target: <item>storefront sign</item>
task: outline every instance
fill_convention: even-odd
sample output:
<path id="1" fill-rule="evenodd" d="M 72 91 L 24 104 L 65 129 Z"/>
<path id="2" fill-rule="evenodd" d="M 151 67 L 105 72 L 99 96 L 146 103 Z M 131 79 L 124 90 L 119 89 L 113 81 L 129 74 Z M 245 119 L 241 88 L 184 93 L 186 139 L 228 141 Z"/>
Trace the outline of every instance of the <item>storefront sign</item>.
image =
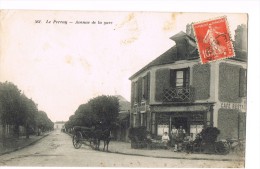
<path id="1" fill-rule="evenodd" d="M 233 103 L 225 102 L 221 102 L 221 108 L 226 109 L 233 109 L 243 111 L 241 112 L 246 112 L 246 101 L 243 100 L 241 103 Z"/>
<path id="2" fill-rule="evenodd" d="M 208 111 L 208 106 L 202 105 L 194 105 L 190 106 L 186 105 L 184 106 L 154 106 L 150 107 L 151 109 L 151 111 L 156 112 L 183 112 L 198 111 Z"/>

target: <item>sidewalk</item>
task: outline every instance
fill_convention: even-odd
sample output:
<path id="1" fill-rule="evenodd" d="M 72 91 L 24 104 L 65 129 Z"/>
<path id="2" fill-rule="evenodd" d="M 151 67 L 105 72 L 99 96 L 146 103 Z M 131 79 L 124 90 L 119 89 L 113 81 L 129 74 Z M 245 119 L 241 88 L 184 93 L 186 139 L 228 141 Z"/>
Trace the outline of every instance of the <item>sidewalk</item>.
<path id="1" fill-rule="evenodd" d="M 10 138 L 6 140 L 6 146 L 4 147 L 2 146 L 2 142 L 0 142 L 0 156 L 4 154 L 6 154 L 26 147 L 33 144 L 39 140 L 49 135 L 49 133 L 44 133 L 40 136 L 30 135 L 29 139 L 26 139 L 25 136 L 18 137 L 20 138 L 18 139 Z"/>
<path id="2" fill-rule="evenodd" d="M 129 155 L 135 155 L 151 157 L 162 158 L 184 159 L 197 160 L 205 160 L 234 161 L 243 161 L 246 159 L 242 156 L 240 156 L 234 153 L 230 153 L 226 155 L 206 154 L 198 154 L 192 153 L 194 154 L 188 154 L 184 152 L 175 152 L 171 149 L 167 150 L 159 149 L 154 150 L 144 149 L 131 149 L 131 144 L 129 143 L 123 142 L 111 141 L 109 145 L 109 151 L 112 153 L 124 154 Z M 101 143 L 100 149 L 104 147 Z"/>
<path id="3" fill-rule="evenodd" d="M 163 158 L 181 159 L 198 160 L 206 160 L 225 161 L 245 161 L 245 157 L 243 155 L 239 155 L 231 152 L 230 153 L 226 155 L 208 154 L 199 153 L 188 154 L 184 152 L 175 152 L 171 149 L 166 150 L 162 149 L 152 149 L 154 150 L 146 149 L 132 149 L 131 147 L 131 143 L 126 142 L 114 141 L 110 141 L 108 149 L 110 153 L 114 153 L 128 155 L 144 156 L 148 157 Z M 101 140 L 100 149 L 101 151 L 103 147 L 103 143 Z M 67 133 L 68 135 L 73 136 L 71 134 Z"/>

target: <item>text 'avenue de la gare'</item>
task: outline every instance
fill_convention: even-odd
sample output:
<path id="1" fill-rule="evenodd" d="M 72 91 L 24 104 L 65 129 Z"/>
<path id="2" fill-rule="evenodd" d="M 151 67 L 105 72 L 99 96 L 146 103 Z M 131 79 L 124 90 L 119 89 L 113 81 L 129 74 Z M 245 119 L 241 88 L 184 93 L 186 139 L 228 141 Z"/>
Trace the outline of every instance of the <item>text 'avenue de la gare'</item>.
<path id="1" fill-rule="evenodd" d="M 114 23 L 110 21 L 84 21 L 77 20 L 75 21 L 58 20 L 44 20 L 46 21 L 39 20 L 35 20 L 35 23 L 38 24 L 44 23 L 47 24 L 55 24 L 59 25 L 60 23 L 60 25 L 64 24 L 62 25 L 73 24 L 89 25 L 97 25 L 95 24 L 102 25 L 111 25 Z"/>

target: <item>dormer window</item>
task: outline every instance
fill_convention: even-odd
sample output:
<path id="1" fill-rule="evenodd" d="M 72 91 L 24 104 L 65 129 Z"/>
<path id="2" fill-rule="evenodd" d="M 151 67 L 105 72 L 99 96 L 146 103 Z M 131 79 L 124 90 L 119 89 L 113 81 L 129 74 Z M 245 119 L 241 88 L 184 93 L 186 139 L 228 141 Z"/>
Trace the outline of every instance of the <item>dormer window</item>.
<path id="1" fill-rule="evenodd" d="M 190 59 L 192 56 L 193 58 L 193 53 L 195 52 L 197 48 L 195 40 L 191 37 L 185 33 L 181 31 L 181 32 L 171 37 L 170 39 L 174 40 L 176 44 L 177 51 L 177 55 L 175 59 L 177 60 L 181 60 Z"/>

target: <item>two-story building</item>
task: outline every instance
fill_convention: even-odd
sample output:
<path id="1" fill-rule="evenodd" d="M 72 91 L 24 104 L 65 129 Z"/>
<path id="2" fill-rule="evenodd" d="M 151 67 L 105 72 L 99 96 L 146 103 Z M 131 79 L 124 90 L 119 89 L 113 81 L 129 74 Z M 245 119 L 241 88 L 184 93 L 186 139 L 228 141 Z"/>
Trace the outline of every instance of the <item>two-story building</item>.
<path id="1" fill-rule="evenodd" d="M 213 126 L 219 128 L 221 133 L 219 138 L 245 138 L 246 101 L 247 39 L 246 29 L 243 25 L 237 27 L 234 45 L 236 56 L 226 59 L 211 62 L 207 64 L 201 64 L 195 40 L 189 24 L 186 33 L 180 32 L 170 38 L 171 40 L 175 41 L 175 45 L 130 77 L 131 83 L 131 127 L 146 126 L 148 131 L 156 135 L 162 135 L 165 131 L 170 132 L 173 126 L 178 127 L 183 126 L 187 133 L 192 135 L 193 139 L 205 126 Z"/>

